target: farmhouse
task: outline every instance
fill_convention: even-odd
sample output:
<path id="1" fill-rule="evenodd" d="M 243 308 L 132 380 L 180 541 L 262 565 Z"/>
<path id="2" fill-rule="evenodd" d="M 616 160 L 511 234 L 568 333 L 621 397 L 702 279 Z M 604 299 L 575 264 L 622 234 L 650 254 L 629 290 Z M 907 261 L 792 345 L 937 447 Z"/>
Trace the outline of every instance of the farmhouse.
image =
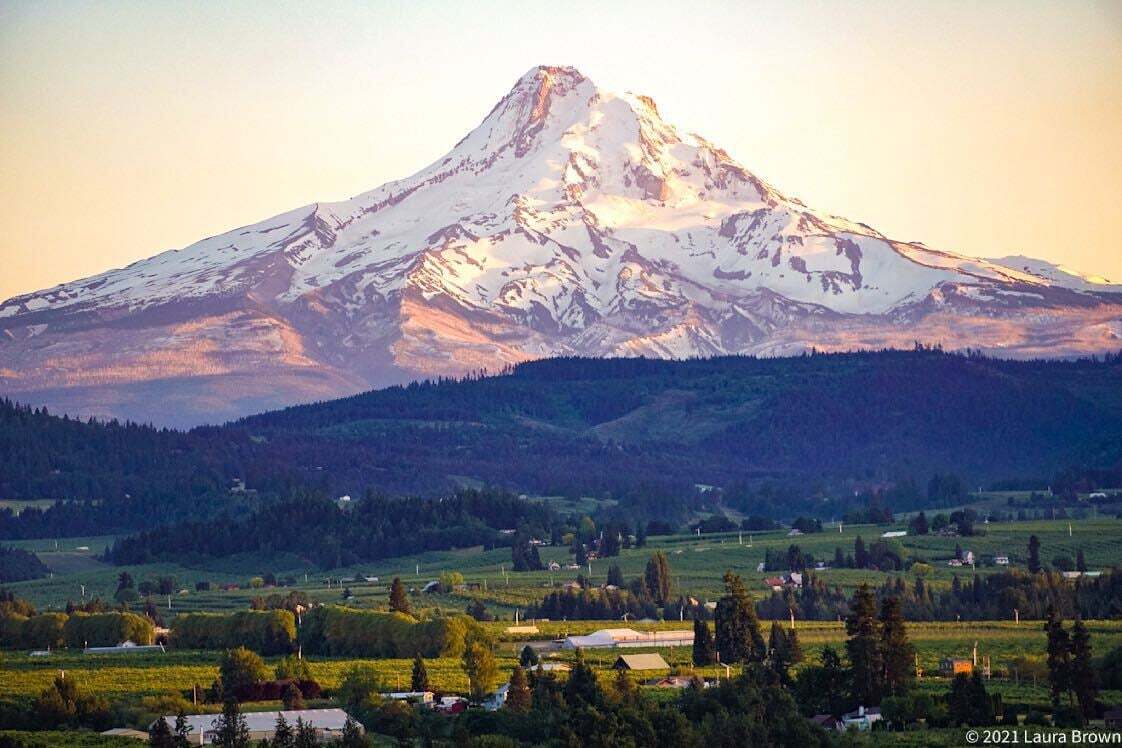
<path id="1" fill-rule="evenodd" d="M 129 640 L 127 640 L 115 646 L 95 647 L 88 647 L 84 648 L 83 653 L 88 654 L 103 654 L 138 653 L 156 651 L 164 652 L 165 648 L 162 644 L 148 645 L 139 645 Z"/>
<path id="2" fill-rule="evenodd" d="M 410 691 L 408 692 L 396 692 L 382 693 L 381 695 L 384 699 L 396 701 L 405 701 L 411 703 L 426 705 L 430 705 L 434 702 L 435 694 L 430 691 Z"/>
<path id="3" fill-rule="evenodd" d="M 1005 566 L 1009 565 L 1009 557 L 1006 555 L 996 555 L 994 558 L 995 565 Z"/>
<path id="4" fill-rule="evenodd" d="M 691 646 L 693 642 L 693 630 L 679 630 L 640 632 L 627 628 L 602 629 L 585 636 L 576 635 L 567 637 L 562 641 L 562 648 L 567 649 L 590 648 L 625 648 L 663 646 Z"/>
<path id="5" fill-rule="evenodd" d="M 971 659 L 963 658 L 944 658 L 940 663 L 940 674 L 949 677 L 960 674 L 970 675 L 973 671 L 973 663 Z"/>
<path id="6" fill-rule="evenodd" d="M 660 654 L 654 653 L 649 654 L 620 655 L 613 666 L 613 669 L 635 671 L 650 670 L 669 669 L 669 666 Z"/>
<path id="7" fill-rule="evenodd" d="M 652 680 L 647 684 L 653 687 L 668 689 L 684 689 L 689 687 L 695 683 L 695 678 L 690 676 L 678 675 L 670 675 L 665 677 Z M 700 688 L 708 688 L 713 685 L 711 682 L 697 677 L 696 681 Z"/>
<path id="8" fill-rule="evenodd" d="M 570 672 L 571 668 L 569 665 L 563 662 L 539 662 L 539 664 L 530 669 L 536 670 L 540 670 L 543 672 Z"/>
<path id="9" fill-rule="evenodd" d="M 881 711 L 879 707 L 869 707 L 859 706 L 857 710 L 843 715 L 842 722 L 846 729 L 854 728 L 860 731 L 869 731 L 874 723 L 882 719 Z"/>
<path id="10" fill-rule="evenodd" d="M 820 727 L 827 730 L 840 731 L 844 731 L 844 726 L 842 722 L 831 714 L 816 714 L 811 718 L 811 722 Z"/>
<path id="11" fill-rule="evenodd" d="M 298 718 L 313 728 L 319 741 L 324 742 L 337 740 L 341 738 L 348 716 L 344 710 L 336 708 L 256 712 L 244 712 L 243 716 L 247 725 L 251 741 L 269 740 L 273 738 L 277 720 L 281 716 L 291 725 L 295 725 Z M 211 714 L 186 715 L 186 719 L 189 729 L 189 742 L 194 745 L 212 745 L 216 736 L 215 723 L 219 715 Z M 170 727 L 176 724 L 176 714 L 165 717 Z M 356 724 L 359 730 L 363 730 L 361 724 Z"/>

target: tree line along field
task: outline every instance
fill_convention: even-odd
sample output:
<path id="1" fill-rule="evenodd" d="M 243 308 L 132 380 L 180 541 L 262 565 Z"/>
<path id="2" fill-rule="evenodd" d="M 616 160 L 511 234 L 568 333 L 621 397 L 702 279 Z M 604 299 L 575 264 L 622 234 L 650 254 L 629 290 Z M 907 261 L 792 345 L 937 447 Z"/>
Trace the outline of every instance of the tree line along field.
<path id="1" fill-rule="evenodd" d="M 61 669 L 83 689 L 89 689 L 109 698 L 151 696 L 173 691 L 188 692 L 195 685 L 207 688 L 216 676 L 220 652 L 170 649 L 164 653 L 90 655 L 63 650 L 46 657 L 31 657 L 23 652 L 3 652 L 0 699 L 32 698 L 48 686 Z M 1045 654 L 1045 637 L 1041 621 L 1019 622 L 969 622 L 909 623 L 906 627 L 924 673 L 919 686 L 941 693 L 947 689 L 949 679 L 938 676 L 938 662 L 945 657 L 969 657 L 976 642 L 980 661 L 988 656 L 995 673 L 1007 671 L 1016 656 Z M 497 639 L 495 652 L 501 672 L 508 673 L 518 661 L 519 650 L 528 639 L 548 639 L 622 625 L 615 621 L 540 622 L 538 635 L 512 636 L 504 633 L 509 621 L 484 624 Z M 411 659 L 390 658 L 382 659 L 307 657 L 314 678 L 326 689 L 337 687 L 346 669 L 356 662 L 374 665 L 387 687 L 408 691 Z M 587 650 L 583 655 L 605 682 L 611 679 L 611 666 L 620 653 L 660 652 L 670 665 L 714 678 L 725 675 L 723 667 L 693 668 L 690 647 L 621 649 Z M 846 635 L 843 624 L 835 622 L 795 622 L 807 664 L 817 663 L 823 648 L 829 645 L 842 652 Z M 1050 704 L 1046 679 L 1022 678 L 1019 684 L 1011 677 L 990 680 L 989 690 L 1002 693 L 1007 702 L 1043 708 Z M 426 666 L 434 689 L 464 694 L 469 686 L 459 657 L 426 659 Z M 1122 621 L 1092 621 L 1088 623 L 1095 652 L 1100 655 L 1122 644 Z M 677 621 L 654 624 L 626 624 L 637 630 L 683 628 Z M 548 660 L 572 663 L 577 655 L 569 649 L 547 654 Z M 1104 691 L 1101 697 L 1106 704 L 1122 702 L 1122 692 Z M 273 665 L 280 657 L 269 657 L 266 662 Z M 666 674 L 655 670 L 649 677 Z"/>
<path id="2" fill-rule="evenodd" d="M 271 572 L 319 602 L 340 602 L 345 588 L 354 596 L 347 604 L 357 607 L 386 607 L 388 583 L 395 575 L 417 590 L 444 572 L 460 572 L 467 583 L 478 583 L 479 589 L 457 594 L 415 596 L 414 607 L 464 608 L 471 600 L 481 599 L 492 613 L 507 618 L 539 601 L 550 588 L 590 573 L 588 568 L 566 569 L 573 559 L 568 547 L 540 547 L 541 561 L 559 563 L 561 570 L 512 573 L 510 548 L 441 551 L 366 563 L 322 572 L 295 554 L 248 554 L 227 558 L 116 567 L 94 558 L 110 537 L 59 539 L 14 542 L 17 546 L 35 550 L 49 567 L 57 554 L 82 556 L 82 563 L 67 559 L 74 571 L 6 586 L 42 609 L 61 609 L 68 600 L 80 601 L 84 584 L 86 597 L 112 600 L 120 571 L 128 571 L 138 582 L 170 575 L 184 594 L 173 594 L 169 611 L 166 596 L 157 601 L 165 618 L 181 612 L 247 609 L 252 598 L 286 590 L 250 589 L 249 579 Z M 836 525 L 827 524 L 822 532 L 788 538 L 786 530 L 651 537 L 644 548 L 623 549 L 618 557 L 592 560 L 591 582 L 602 585 L 610 565 L 618 565 L 627 580 L 641 574 L 652 552 L 662 549 L 669 557 L 674 592 L 713 601 L 721 594 L 721 576 L 727 568 L 738 572 L 757 598 L 770 594 L 762 580 L 777 573 L 755 571 L 768 550 L 784 552 L 793 544 L 818 559 L 832 564 L 836 547 L 850 555 L 858 535 L 869 545 L 890 529 L 905 529 L 905 525 L 843 525 L 839 533 Z M 969 537 L 909 536 L 889 541 L 912 558 L 924 558 L 933 568 L 924 580 L 934 590 L 947 589 L 956 574 L 961 579 L 998 572 L 1007 567 L 985 566 L 952 568 L 946 565 L 958 545 L 981 558 L 998 553 L 1010 555 L 1012 567 L 1024 567 L 1029 535 L 1036 535 L 1041 543 L 1041 558 L 1047 566 L 1057 554 L 1073 557 L 1082 549 L 1089 569 L 1105 569 L 1122 561 L 1122 520 L 1111 518 L 986 523 L 975 526 L 987 534 Z M 815 573 L 831 586 L 839 585 L 848 592 L 862 584 L 880 585 L 885 579 L 901 575 L 914 579 L 910 572 L 883 572 L 865 569 L 833 568 Z M 195 583 L 205 580 L 213 583 L 210 591 L 196 592 Z M 239 584 L 239 590 L 219 590 L 224 583 Z M 379 577 L 376 583 L 361 581 L 366 576 Z M 83 545 L 90 551 L 73 551 Z"/>

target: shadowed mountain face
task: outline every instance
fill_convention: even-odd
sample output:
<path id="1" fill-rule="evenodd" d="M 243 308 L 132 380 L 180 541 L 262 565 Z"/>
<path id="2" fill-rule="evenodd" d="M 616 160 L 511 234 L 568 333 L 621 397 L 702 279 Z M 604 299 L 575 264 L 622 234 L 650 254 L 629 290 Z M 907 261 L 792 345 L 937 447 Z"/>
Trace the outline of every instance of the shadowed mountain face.
<path id="1" fill-rule="evenodd" d="M 312 205 L 96 276 L 0 303 L 0 392 L 76 414 L 116 415 L 174 425 L 217 421 L 279 405 L 327 398 L 428 375 L 454 375 L 547 356 L 645 356 L 670 358 L 738 353 L 778 355 L 805 351 L 911 346 L 917 340 L 1011 357 L 1062 356 L 1122 348 L 1122 288 L 1023 257 L 984 262 L 889 239 L 868 227 L 810 209 L 761 181 L 717 146 L 664 122 L 650 98 L 604 92 L 571 67 L 533 68 L 448 155 L 413 176 L 342 202 Z"/>

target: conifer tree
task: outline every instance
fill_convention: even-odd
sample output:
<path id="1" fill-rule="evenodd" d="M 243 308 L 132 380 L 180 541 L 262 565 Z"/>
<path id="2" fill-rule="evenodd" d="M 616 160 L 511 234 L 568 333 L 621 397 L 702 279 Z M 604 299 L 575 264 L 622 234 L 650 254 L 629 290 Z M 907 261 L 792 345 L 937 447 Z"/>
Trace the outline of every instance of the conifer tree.
<path id="1" fill-rule="evenodd" d="M 389 597 L 389 603 L 391 611 L 411 614 L 411 610 L 404 585 L 399 577 L 395 577 L 392 582 Z"/>
<path id="2" fill-rule="evenodd" d="M 694 665 L 701 667 L 711 665 L 715 662 L 715 650 L 714 641 L 708 623 L 699 617 L 693 621 L 694 635 L 692 659 Z"/>
<path id="3" fill-rule="evenodd" d="M 1097 676 L 1092 660 L 1093 656 L 1090 635 L 1081 617 L 1076 617 L 1072 629 L 1070 643 L 1071 662 L 1070 685 L 1074 693 L 1085 722 L 1094 716 L 1096 711 L 1096 702 L 1098 695 Z"/>
<path id="4" fill-rule="evenodd" d="M 302 718 L 298 717 L 295 728 L 295 748 L 318 748 L 319 742 L 315 729 L 313 725 L 305 722 Z"/>
<path id="5" fill-rule="evenodd" d="M 723 579 L 727 593 L 718 600 L 715 612 L 715 626 L 716 630 L 715 645 L 718 661 L 725 664 L 740 662 L 762 662 L 766 654 L 766 647 L 759 629 L 759 624 L 754 605 L 740 577 L 730 571 L 726 571 Z"/>
<path id="6" fill-rule="evenodd" d="M 1053 706 L 1058 707 L 1062 695 L 1070 690 L 1071 678 L 1071 644 L 1069 635 L 1063 626 L 1063 620 L 1055 606 L 1051 605 L 1048 608 L 1048 616 L 1044 627 L 1047 637 L 1047 663 Z"/>
<path id="7" fill-rule="evenodd" d="M 364 748 L 369 745 L 361 727 L 349 714 L 344 724 L 340 743 L 343 748 Z"/>
<path id="8" fill-rule="evenodd" d="M 297 684 L 293 682 L 287 685 L 282 694 L 282 702 L 285 710 L 300 710 L 305 708 L 303 694 Z"/>
<path id="9" fill-rule="evenodd" d="M 214 744 L 226 748 L 248 748 L 250 741 L 250 736 L 247 723 L 240 711 L 237 700 L 231 696 L 224 703 L 223 711 L 215 721 L 215 733 Z"/>
<path id="10" fill-rule="evenodd" d="M 528 644 L 526 644 L 520 654 L 520 665 L 524 668 L 529 668 L 537 666 L 539 663 L 539 657 L 536 651 Z"/>
<path id="11" fill-rule="evenodd" d="M 190 737 L 191 727 L 188 722 L 184 711 L 181 708 L 177 714 L 174 731 L 175 743 L 176 748 L 187 748 L 190 743 Z"/>
<path id="12" fill-rule="evenodd" d="M 647 564 L 644 576 L 646 591 L 655 603 L 660 607 L 665 606 L 670 596 L 671 587 L 670 568 L 666 554 L 662 551 L 656 551 L 651 557 Z"/>
<path id="13" fill-rule="evenodd" d="M 165 717 L 161 717 L 151 725 L 149 730 L 148 745 L 154 748 L 174 748 L 175 744 L 171 729 Z"/>
<path id="14" fill-rule="evenodd" d="M 415 692 L 422 692 L 430 690 L 430 684 L 429 679 L 424 661 L 420 653 L 416 653 L 413 663 L 411 678 L 411 690 Z"/>
<path id="15" fill-rule="evenodd" d="M 900 600 L 895 597 L 886 597 L 882 603 L 880 616 L 881 636 L 881 653 L 883 664 L 883 677 L 885 693 L 892 695 L 901 696 L 906 694 L 914 679 L 914 661 L 915 651 L 908 640 Z"/>
<path id="16" fill-rule="evenodd" d="M 612 564 L 608 570 L 606 582 L 607 584 L 622 588 L 625 584 L 624 578 L 620 567 L 616 564 Z"/>
<path id="17" fill-rule="evenodd" d="M 1036 535 L 1031 535 L 1028 542 L 1028 561 L 1027 565 L 1028 569 L 1031 573 L 1036 573 L 1042 570 L 1040 559 L 1040 541 Z"/>
<path id="18" fill-rule="evenodd" d="M 775 675 L 780 684 L 786 686 L 790 685 L 789 668 L 791 663 L 788 648 L 788 638 L 778 621 L 773 621 L 770 632 L 768 649 L 767 662 L 769 668 Z"/>
<path id="19" fill-rule="evenodd" d="M 526 672 L 521 666 L 515 666 L 512 671 L 504 707 L 509 710 L 516 713 L 523 713 L 529 711 L 532 705 L 532 693 L 529 687 Z"/>
<path id="20" fill-rule="evenodd" d="M 279 714 L 274 727 L 274 735 L 269 748 L 294 748 L 295 744 L 295 734 L 292 728 L 282 714 Z"/>
<path id="21" fill-rule="evenodd" d="M 873 593 L 864 585 L 854 593 L 851 613 L 846 622 L 847 636 L 846 649 L 851 665 L 853 699 L 860 705 L 869 706 L 879 705 L 883 691 L 883 665 L 880 624 L 876 614 L 876 601 Z"/>

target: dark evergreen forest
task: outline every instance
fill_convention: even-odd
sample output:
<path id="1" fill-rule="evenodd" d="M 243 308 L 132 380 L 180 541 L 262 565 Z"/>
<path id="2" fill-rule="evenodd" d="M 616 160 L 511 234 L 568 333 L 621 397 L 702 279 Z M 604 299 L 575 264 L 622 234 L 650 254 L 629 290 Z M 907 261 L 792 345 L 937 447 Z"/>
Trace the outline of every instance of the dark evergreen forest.
<path id="1" fill-rule="evenodd" d="M 695 484 L 721 487 L 726 504 L 760 516 L 787 517 L 824 506 L 841 515 L 855 487 L 900 485 L 889 507 L 900 512 L 928 502 L 928 496 L 907 486 L 927 486 L 933 475 L 957 475 L 964 486 L 1116 486 L 1122 483 L 1122 356 L 1076 361 L 1009 361 L 920 349 L 771 359 L 729 357 L 677 362 L 645 359 L 554 359 L 523 364 L 497 376 L 423 382 L 254 416 L 229 424 L 181 432 L 128 423 L 79 421 L 0 400 L 0 499 L 56 499 L 54 508 L 0 511 L 0 539 L 131 531 L 224 514 L 237 520 L 303 493 L 438 497 L 468 486 L 520 493 L 617 499 L 632 517 L 679 520 L 704 500 Z"/>

